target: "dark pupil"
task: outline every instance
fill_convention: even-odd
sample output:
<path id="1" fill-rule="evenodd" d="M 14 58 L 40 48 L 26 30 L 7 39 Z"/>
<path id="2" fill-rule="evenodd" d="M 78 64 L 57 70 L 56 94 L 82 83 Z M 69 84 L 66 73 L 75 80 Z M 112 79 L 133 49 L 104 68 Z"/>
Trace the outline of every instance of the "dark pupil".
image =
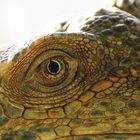
<path id="1" fill-rule="evenodd" d="M 59 72 L 60 68 L 59 64 L 58 63 L 54 61 L 50 61 L 50 62 L 47 67 L 48 71 L 53 74 L 57 74 Z"/>

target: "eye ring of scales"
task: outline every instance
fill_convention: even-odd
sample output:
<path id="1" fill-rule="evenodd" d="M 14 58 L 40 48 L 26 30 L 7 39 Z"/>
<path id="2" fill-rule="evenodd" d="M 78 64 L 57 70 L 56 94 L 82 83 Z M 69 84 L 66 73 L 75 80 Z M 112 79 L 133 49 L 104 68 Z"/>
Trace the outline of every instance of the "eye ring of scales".
<path id="1" fill-rule="evenodd" d="M 29 44 L 22 47 L 14 46 L 8 48 L 4 50 L 0 51 L 0 140 L 7 140 L 86 140 L 140 140 L 140 20 L 137 18 L 126 12 L 116 8 L 111 8 L 111 10 L 107 9 L 102 9 L 98 11 L 92 16 L 83 18 L 78 27 L 79 31 L 68 32 L 72 25 L 65 22 L 66 23 L 61 24 L 59 30 L 57 27 L 58 34 L 57 32 L 37 38 Z M 54 74 L 46 71 L 46 65 L 53 61 L 58 63 L 60 68 L 59 72 Z"/>

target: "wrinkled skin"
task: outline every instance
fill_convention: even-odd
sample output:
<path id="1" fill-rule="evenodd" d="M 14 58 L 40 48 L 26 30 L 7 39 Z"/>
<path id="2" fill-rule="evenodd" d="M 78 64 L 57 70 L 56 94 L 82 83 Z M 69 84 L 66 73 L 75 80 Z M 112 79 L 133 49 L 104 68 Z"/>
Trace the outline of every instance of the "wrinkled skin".
<path id="1" fill-rule="evenodd" d="M 40 37 L 22 47 L 14 46 L 6 49 L 0 52 L 0 139 L 5 140 L 51 140 L 55 139 L 66 140 L 109 140 L 139 140 L 140 138 L 140 20 L 129 14 L 118 9 L 112 10 L 108 10 L 102 9 L 90 17 L 85 18 L 79 25 L 79 32 L 67 33 L 56 33 Z M 69 25 L 65 31 L 68 31 Z"/>

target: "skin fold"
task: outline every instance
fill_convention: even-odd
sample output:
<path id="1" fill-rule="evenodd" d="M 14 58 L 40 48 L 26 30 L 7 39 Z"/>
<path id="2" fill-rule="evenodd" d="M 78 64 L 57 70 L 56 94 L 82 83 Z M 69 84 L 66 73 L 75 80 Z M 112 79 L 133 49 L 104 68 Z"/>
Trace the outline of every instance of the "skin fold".
<path id="1" fill-rule="evenodd" d="M 3 140 L 86 140 L 140 140 L 140 20 L 128 13 L 116 8 L 112 8 L 110 9 L 101 9 L 93 15 L 84 18 L 79 24 L 76 31 L 69 32 L 69 28 L 71 28 L 71 23 L 67 22 L 62 24 L 57 29 L 55 33 L 46 35 L 36 38 L 30 42 L 22 46 L 12 46 L 0 51 L 0 139 Z M 67 29 L 63 26 L 67 24 Z"/>

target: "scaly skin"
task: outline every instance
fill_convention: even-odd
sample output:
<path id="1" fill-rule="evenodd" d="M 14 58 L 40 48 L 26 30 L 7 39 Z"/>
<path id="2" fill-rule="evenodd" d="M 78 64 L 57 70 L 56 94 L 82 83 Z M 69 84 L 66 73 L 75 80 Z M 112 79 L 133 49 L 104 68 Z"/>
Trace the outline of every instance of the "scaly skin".
<path id="1" fill-rule="evenodd" d="M 114 0 L 114 6 L 115 6 L 123 10 L 128 12 L 137 17 L 140 18 L 140 0 Z"/>
<path id="2" fill-rule="evenodd" d="M 79 26 L 79 31 L 72 33 L 56 33 L 38 38 L 31 43 L 22 47 L 12 47 L 0 52 L 0 135 L 0 139 L 5 140 L 51 140 L 55 139 L 66 140 L 109 140 L 140 140 L 140 20 L 125 12 L 118 10 L 106 10 L 102 9 L 93 16 L 86 18 L 81 23 Z M 55 74 L 48 72 L 48 65 L 52 60 L 60 63 L 60 72 Z"/>

